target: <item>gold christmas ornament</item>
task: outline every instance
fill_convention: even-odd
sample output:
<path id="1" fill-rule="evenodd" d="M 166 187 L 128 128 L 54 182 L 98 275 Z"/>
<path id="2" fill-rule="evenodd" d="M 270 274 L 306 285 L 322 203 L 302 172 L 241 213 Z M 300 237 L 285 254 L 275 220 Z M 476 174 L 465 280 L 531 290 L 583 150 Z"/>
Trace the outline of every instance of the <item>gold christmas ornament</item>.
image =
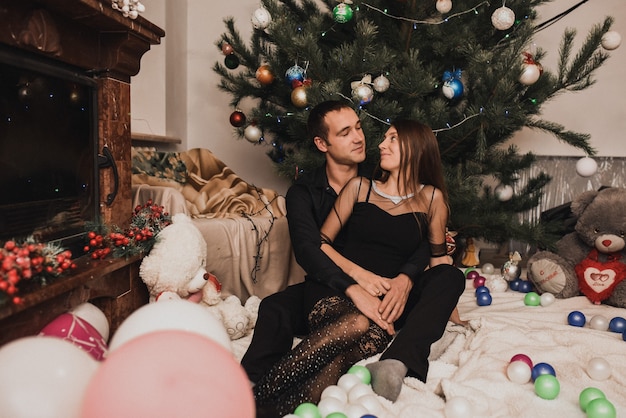
<path id="1" fill-rule="evenodd" d="M 263 85 L 268 85 L 272 83 L 274 79 L 274 76 L 269 66 L 267 65 L 261 65 L 257 70 L 255 76 L 258 81 Z"/>
<path id="2" fill-rule="evenodd" d="M 306 88 L 305 86 L 300 86 L 295 88 L 294 88 L 291 94 L 291 101 L 293 105 L 299 108 L 303 108 L 307 106 L 308 102 Z"/>

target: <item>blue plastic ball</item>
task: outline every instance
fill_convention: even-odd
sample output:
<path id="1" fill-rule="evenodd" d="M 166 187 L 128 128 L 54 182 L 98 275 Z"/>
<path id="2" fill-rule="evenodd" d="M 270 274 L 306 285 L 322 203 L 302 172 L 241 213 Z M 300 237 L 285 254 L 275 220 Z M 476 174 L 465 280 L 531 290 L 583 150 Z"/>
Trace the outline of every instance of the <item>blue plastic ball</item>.
<path id="1" fill-rule="evenodd" d="M 520 284 L 522 280 L 520 279 L 515 279 L 509 282 L 509 286 L 511 290 L 518 291 L 519 289 Z"/>
<path id="2" fill-rule="evenodd" d="M 626 329 L 626 319 L 622 317 L 615 317 L 610 320 L 609 325 L 609 330 L 613 332 L 619 333 L 623 333 Z"/>
<path id="3" fill-rule="evenodd" d="M 568 324 L 572 326 L 580 327 L 584 327 L 586 323 L 586 318 L 584 314 L 582 312 L 578 311 L 572 311 L 568 316 Z"/>
<path id="4" fill-rule="evenodd" d="M 532 291 L 532 285 L 529 281 L 525 280 L 520 280 L 518 291 L 523 293 L 527 293 L 531 291 Z"/>
<path id="5" fill-rule="evenodd" d="M 488 294 L 484 292 L 477 295 L 477 304 L 480 306 L 487 306 L 491 304 L 492 302 L 492 297 L 489 292 Z"/>
<path id="6" fill-rule="evenodd" d="M 546 363 L 538 363 L 533 366 L 531 374 L 531 378 L 534 382 L 539 376 L 544 375 L 551 375 L 556 377 L 556 374 L 554 369 L 550 364 Z"/>
<path id="7" fill-rule="evenodd" d="M 476 288 L 475 292 L 475 296 L 477 296 L 482 293 L 490 293 L 489 288 L 483 285 Z"/>

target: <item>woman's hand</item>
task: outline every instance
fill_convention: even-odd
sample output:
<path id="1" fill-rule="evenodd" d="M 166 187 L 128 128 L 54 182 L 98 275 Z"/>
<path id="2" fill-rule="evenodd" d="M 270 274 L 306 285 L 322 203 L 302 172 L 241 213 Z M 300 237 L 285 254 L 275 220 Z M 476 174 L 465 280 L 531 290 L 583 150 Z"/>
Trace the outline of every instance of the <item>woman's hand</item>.
<path id="1" fill-rule="evenodd" d="M 377 297 L 384 296 L 391 287 L 387 279 L 373 273 L 367 270 L 361 269 L 354 273 L 353 279 L 364 289 L 371 295 Z"/>
<path id="2" fill-rule="evenodd" d="M 382 319 L 390 323 L 394 322 L 401 316 L 404 311 L 413 283 L 409 277 L 404 274 L 400 274 L 395 278 L 386 280 L 390 288 L 387 292 L 379 308 Z"/>

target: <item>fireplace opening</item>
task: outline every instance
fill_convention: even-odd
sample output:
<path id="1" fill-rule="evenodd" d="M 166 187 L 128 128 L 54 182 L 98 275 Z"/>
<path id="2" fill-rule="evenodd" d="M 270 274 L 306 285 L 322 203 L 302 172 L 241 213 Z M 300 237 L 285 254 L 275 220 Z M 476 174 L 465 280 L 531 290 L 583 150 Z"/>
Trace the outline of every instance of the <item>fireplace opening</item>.
<path id="1" fill-rule="evenodd" d="M 99 222 L 99 203 L 97 160 L 97 81 L 84 71 L 44 57 L 7 47 L 1 47 L 0 55 L 0 243 L 9 239 L 23 240 L 31 236 L 40 242 L 54 242 L 71 250 L 76 256 L 80 255 L 87 224 Z"/>

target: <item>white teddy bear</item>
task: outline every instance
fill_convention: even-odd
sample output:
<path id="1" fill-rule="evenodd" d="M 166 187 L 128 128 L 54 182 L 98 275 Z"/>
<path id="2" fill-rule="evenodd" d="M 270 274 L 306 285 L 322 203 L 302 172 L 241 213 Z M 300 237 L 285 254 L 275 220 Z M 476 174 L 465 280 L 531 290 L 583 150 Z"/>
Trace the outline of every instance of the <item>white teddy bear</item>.
<path id="1" fill-rule="evenodd" d="M 147 286 L 150 294 L 150 302 L 182 298 L 207 307 L 223 324 L 232 340 L 243 337 L 253 328 L 256 321 L 260 299 L 255 296 L 250 297 L 244 307 L 237 296 L 232 295 L 223 300 L 221 296 L 221 285 L 215 276 L 206 271 L 207 244 L 201 233 L 186 214 L 180 213 L 172 216 L 172 224 L 160 231 L 150 252 L 142 261 L 139 273 L 141 278 Z"/>
<path id="2" fill-rule="evenodd" d="M 231 295 L 222 300 L 221 294 L 221 284 L 215 276 L 209 273 L 209 278 L 207 283 L 204 287 L 202 293 L 201 305 L 206 306 L 224 325 L 231 340 L 235 340 L 246 336 L 253 328 L 256 322 L 260 300 L 257 296 L 251 296 L 246 302 L 244 307 L 237 296 Z"/>

